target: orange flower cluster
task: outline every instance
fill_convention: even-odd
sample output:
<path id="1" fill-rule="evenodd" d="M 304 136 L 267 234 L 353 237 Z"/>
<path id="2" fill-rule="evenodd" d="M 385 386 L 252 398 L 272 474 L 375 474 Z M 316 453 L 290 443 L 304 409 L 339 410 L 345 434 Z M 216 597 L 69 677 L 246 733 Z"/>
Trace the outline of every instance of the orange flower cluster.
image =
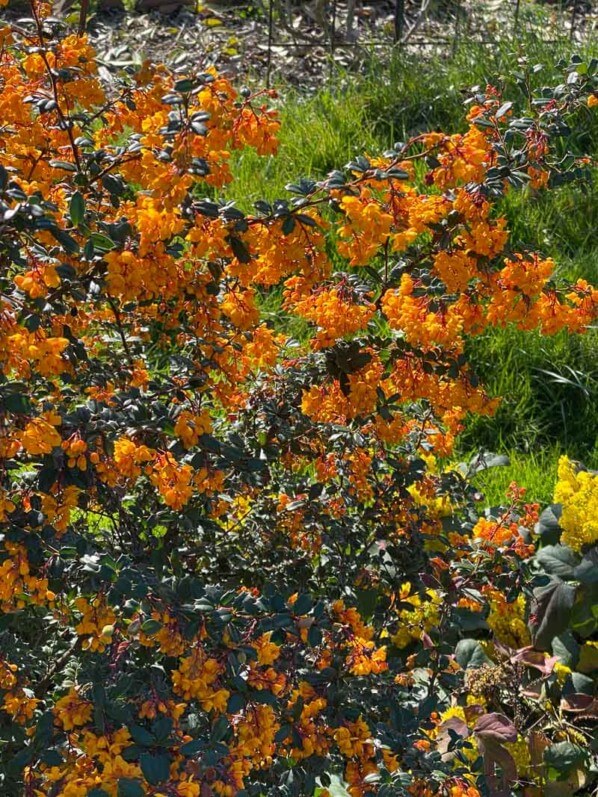
<path id="1" fill-rule="evenodd" d="M 393 155 L 354 163 L 319 183 L 290 185 L 295 199 L 258 203 L 250 216 L 225 200 L 233 150 L 276 153 L 277 114 L 267 106 L 274 93 L 240 91 L 213 70 L 185 76 L 148 62 L 106 90 L 88 37 L 68 34 L 47 5 L 33 0 L 32 18 L 0 31 L 0 516 L 0 606 L 13 664 L 0 657 L 0 684 L 12 788 L 34 796 L 233 797 L 245 789 L 265 794 L 294 783 L 295 794 L 312 794 L 329 765 L 342 774 L 352 797 L 362 797 L 406 774 L 413 794 L 477 797 L 471 774 L 445 766 L 443 785 L 432 786 L 420 776 L 446 764 L 439 757 L 419 762 L 437 741 L 426 734 L 417 747 L 396 731 L 425 709 L 424 693 L 442 702 L 461 673 L 444 640 L 467 611 L 504 645 L 527 645 L 526 601 L 503 599 L 502 585 L 534 550 L 518 529 L 534 527 L 538 510 L 513 493 L 510 509 L 464 528 L 464 488 L 454 472 L 435 470 L 435 457 L 448 458 L 468 413 L 490 414 L 496 406 L 470 371 L 465 356 L 467 338 L 506 323 L 551 334 L 561 329 L 582 333 L 596 318 L 598 292 L 585 281 L 559 287 L 551 259 L 509 250 L 507 222 L 497 214 L 491 197 L 508 186 L 497 166 L 505 142 L 496 92 L 472 112 L 464 134 L 415 136 Z M 538 116 L 523 137 L 525 167 L 535 186 L 547 185 L 552 147 Z M 580 79 L 554 114 L 579 106 L 586 78 Z M 477 568 L 465 577 L 458 571 L 473 559 Z M 432 715 L 422 718 L 422 732 L 436 725 Z M 422 185 L 417 160 L 429 168 Z M 281 332 L 288 318 L 295 337 Z"/>

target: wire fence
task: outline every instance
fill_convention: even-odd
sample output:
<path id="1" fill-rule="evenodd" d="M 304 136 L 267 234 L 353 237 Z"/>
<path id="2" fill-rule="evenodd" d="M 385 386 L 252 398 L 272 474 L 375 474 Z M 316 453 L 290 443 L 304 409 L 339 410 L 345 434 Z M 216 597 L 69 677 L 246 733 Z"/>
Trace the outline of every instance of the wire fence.
<path id="1" fill-rule="evenodd" d="M 383 36 L 361 29 L 358 36 L 354 22 L 359 13 L 358 0 L 316 0 L 312 3 L 302 3 L 297 7 L 291 6 L 291 0 L 269 0 L 263 10 L 267 20 L 267 58 L 266 81 L 270 83 L 274 51 L 279 47 L 295 49 L 326 48 L 334 61 L 337 52 L 374 48 L 440 48 L 453 52 L 464 39 L 473 44 L 492 46 L 506 31 L 515 37 L 523 24 L 542 28 L 545 19 L 540 15 L 529 15 L 530 0 L 478 0 L 469 3 L 464 0 L 423 0 L 418 7 L 401 0 L 397 0 L 390 6 L 392 25 L 387 25 Z M 592 3 L 582 0 L 552 3 L 549 7 L 555 25 L 562 37 L 564 30 L 572 41 L 586 39 L 596 33 L 597 15 Z M 313 22 L 311 36 L 297 29 L 297 21 L 307 8 Z M 543 37 L 546 44 L 556 43 L 557 39 L 548 37 Z M 488 21 L 493 19 L 497 28 L 489 31 Z"/>

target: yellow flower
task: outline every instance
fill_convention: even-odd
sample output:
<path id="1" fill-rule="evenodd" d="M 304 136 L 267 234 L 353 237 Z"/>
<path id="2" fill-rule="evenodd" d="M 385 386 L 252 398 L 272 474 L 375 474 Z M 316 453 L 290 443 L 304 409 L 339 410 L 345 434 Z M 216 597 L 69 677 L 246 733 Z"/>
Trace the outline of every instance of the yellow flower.
<path id="1" fill-rule="evenodd" d="M 73 729 L 77 726 L 85 725 L 91 718 L 93 711 L 93 704 L 79 696 L 77 689 L 71 688 L 68 693 L 57 701 L 53 709 L 57 721 L 64 729 L 68 731 Z"/>
<path id="2" fill-rule="evenodd" d="M 498 641 L 513 648 L 519 648 L 530 644 L 530 636 L 525 619 L 525 597 L 522 593 L 513 603 L 507 603 L 500 593 L 496 592 L 490 599 L 490 613 L 487 619 L 487 623 Z"/>
<path id="3" fill-rule="evenodd" d="M 558 481 L 555 488 L 554 501 L 562 504 L 562 514 L 560 523 L 563 530 L 561 542 L 579 553 L 586 546 L 594 545 L 598 540 L 598 474 L 592 474 L 586 471 L 577 470 L 572 462 L 566 457 L 561 457 L 558 466 Z"/>
<path id="4" fill-rule="evenodd" d="M 589 641 L 581 646 L 579 660 L 577 668 L 580 672 L 586 673 L 590 673 L 598 670 L 598 642 L 593 641 Z"/>

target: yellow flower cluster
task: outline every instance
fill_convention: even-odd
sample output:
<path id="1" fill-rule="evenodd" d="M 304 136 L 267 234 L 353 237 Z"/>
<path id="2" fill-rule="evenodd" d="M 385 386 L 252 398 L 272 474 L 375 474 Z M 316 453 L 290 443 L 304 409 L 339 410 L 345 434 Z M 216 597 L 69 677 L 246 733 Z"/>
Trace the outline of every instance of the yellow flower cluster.
<path id="1" fill-rule="evenodd" d="M 394 645 L 399 648 L 404 648 L 412 642 L 421 639 L 423 635 L 427 633 L 439 624 L 440 616 L 440 607 L 442 599 L 436 590 L 428 589 L 423 599 L 419 594 L 411 594 L 412 588 L 411 583 L 407 582 L 401 586 L 399 598 L 401 602 L 410 604 L 413 608 L 403 608 L 398 613 L 398 628 L 395 633 L 390 636 Z"/>
<path id="2" fill-rule="evenodd" d="M 0 607 L 3 612 L 10 612 L 22 608 L 30 603 L 34 605 L 50 605 L 56 596 L 48 588 L 48 580 L 32 575 L 27 551 L 24 545 L 17 544 L 5 539 L 3 543 L 3 553 L 7 556 L 0 564 Z"/>
<path id="3" fill-rule="evenodd" d="M 490 602 L 490 613 L 487 619 L 487 623 L 497 640 L 503 644 L 515 649 L 521 648 L 530 644 L 531 640 L 525 617 L 526 605 L 525 595 L 520 594 L 514 602 L 508 603 L 503 594 L 495 590 L 489 590 L 488 595 Z"/>
<path id="4" fill-rule="evenodd" d="M 107 604 L 105 597 L 99 595 L 89 602 L 85 597 L 78 597 L 75 601 L 75 607 L 82 616 L 75 628 L 76 633 L 83 638 L 83 647 L 94 652 L 102 653 L 112 641 L 115 623 L 117 618 L 113 608 Z"/>
<path id="5" fill-rule="evenodd" d="M 177 436 L 181 439 L 185 448 L 189 449 L 196 445 L 202 435 L 211 433 L 212 427 L 212 423 L 209 413 L 205 411 L 195 414 L 187 410 L 183 410 L 177 418 L 174 431 Z"/>
<path id="6" fill-rule="evenodd" d="M 560 542 L 579 552 L 586 547 L 594 545 L 598 542 L 598 475 L 578 469 L 567 457 L 563 456 L 559 459 L 558 472 L 558 480 L 555 487 L 554 501 L 562 504 L 562 513 L 560 521 L 563 531 Z"/>
<path id="7" fill-rule="evenodd" d="M 93 703 L 81 697 L 78 690 L 73 686 L 67 694 L 54 703 L 53 712 L 57 722 L 65 731 L 70 731 L 77 727 L 82 726 L 87 724 L 91 718 L 93 713 Z"/>
<path id="8" fill-rule="evenodd" d="M 203 710 L 208 712 L 214 709 L 221 713 L 225 711 L 230 692 L 217 686 L 218 677 L 224 670 L 217 660 L 208 656 L 201 646 L 197 645 L 188 655 L 180 659 L 178 668 L 172 674 L 173 689 L 175 693 L 182 696 L 186 701 L 195 700 L 199 702 Z"/>
<path id="9" fill-rule="evenodd" d="M 24 725 L 33 717 L 39 701 L 25 684 L 19 683 L 18 666 L 3 659 L 0 659 L 0 689 L 6 691 L 0 706 L 0 710 L 4 711 L 16 722 L 20 725 Z"/>

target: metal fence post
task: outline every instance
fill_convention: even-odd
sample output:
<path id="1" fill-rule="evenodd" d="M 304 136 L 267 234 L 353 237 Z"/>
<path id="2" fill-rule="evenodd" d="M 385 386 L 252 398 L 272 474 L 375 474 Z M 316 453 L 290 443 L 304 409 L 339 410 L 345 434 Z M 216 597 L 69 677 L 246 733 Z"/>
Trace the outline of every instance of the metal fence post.
<path id="1" fill-rule="evenodd" d="M 515 10 L 514 17 L 514 28 L 515 32 L 517 32 L 519 28 L 519 22 L 520 6 L 521 0 L 516 0 Z"/>
<path id="2" fill-rule="evenodd" d="M 394 27 L 394 40 L 395 44 L 400 43 L 402 39 L 405 23 L 404 11 L 405 11 L 404 5 L 404 0 L 395 0 Z"/>
<path id="3" fill-rule="evenodd" d="M 272 57 L 273 35 L 273 10 L 274 0 L 268 0 L 268 28 L 267 51 L 266 81 L 266 87 L 270 89 L 271 65 Z"/>

